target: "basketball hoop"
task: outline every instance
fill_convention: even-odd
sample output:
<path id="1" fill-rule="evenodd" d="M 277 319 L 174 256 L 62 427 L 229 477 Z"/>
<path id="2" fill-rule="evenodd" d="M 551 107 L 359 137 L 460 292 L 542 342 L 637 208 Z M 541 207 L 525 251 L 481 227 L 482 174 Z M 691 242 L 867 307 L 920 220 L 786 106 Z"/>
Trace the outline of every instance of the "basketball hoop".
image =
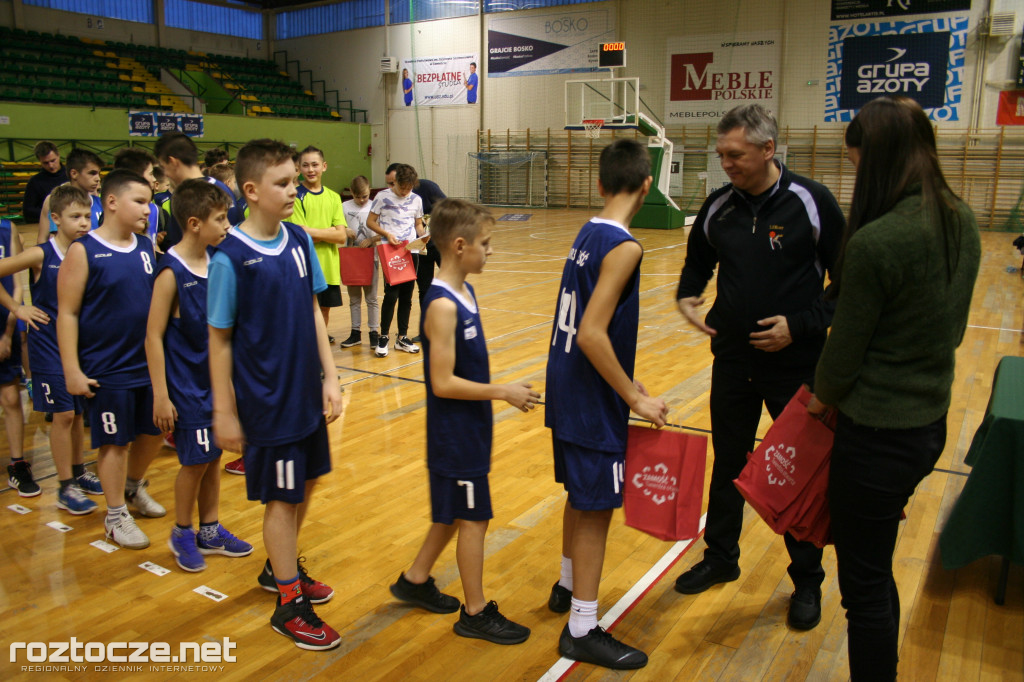
<path id="1" fill-rule="evenodd" d="M 588 138 L 597 139 L 600 135 L 601 129 L 604 123 L 604 119 L 584 119 L 582 123 L 585 134 Z"/>

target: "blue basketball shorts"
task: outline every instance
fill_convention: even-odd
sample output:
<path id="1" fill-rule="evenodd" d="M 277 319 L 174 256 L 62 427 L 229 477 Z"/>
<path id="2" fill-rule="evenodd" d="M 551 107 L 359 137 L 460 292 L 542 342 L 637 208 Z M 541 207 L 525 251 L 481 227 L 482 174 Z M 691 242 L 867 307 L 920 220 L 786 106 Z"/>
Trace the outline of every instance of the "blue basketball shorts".
<path id="1" fill-rule="evenodd" d="M 22 376 L 21 355 L 21 341 L 20 334 L 16 332 L 12 335 L 11 342 L 11 351 L 9 356 L 4 360 L 0 362 L 0 385 L 4 385 L 16 381 L 20 381 Z"/>
<path id="2" fill-rule="evenodd" d="M 432 515 L 432 521 L 436 523 L 451 524 L 457 519 L 476 521 L 485 521 L 493 518 L 490 495 L 488 476 L 468 478 L 452 478 L 429 472 L 429 481 Z"/>
<path id="3" fill-rule="evenodd" d="M 575 509 L 585 511 L 602 511 L 621 507 L 624 475 L 625 452 L 611 452 L 596 450 L 553 437 L 553 446 L 555 477 L 556 482 L 562 483 L 567 492 L 570 505 Z"/>
<path id="4" fill-rule="evenodd" d="M 73 411 L 77 414 L 83 413 L 85 408 L 85 398 L 81 396 L 72 396 L 67 390 L 63 374 L 55 373 L 33 372 L 33 409 L 38 412 L 55 413 Z"/>
<path id="5" fill-rule="evenodd" d="M 322 420 L 314 432 L 298 441 L 281 445 L 267 446 L 246 445 L 244 451 L 245 474 L 248 499 L 264 502 L 279 501 L 295 504 L 303 503 L 305 496 L 305 483 L 331 472 L 330 452 L 326 421 Z"/>
<path id="6" fill-rule="evenodd" d="M 222 455 L 222 450 L 213 443 L 212 430 L 209 426 L 201 427 L 185 427 L 177 425 L 173 433 L 179 463 L 183 466 L 187 466 L 205 464 L 216 460 Z"/>
<path id="7" fill-rule="evenodd" d="M 160 435 L 161 431 L 153 424 L 153 397 L 150 385 L 125 389 L 105 388 L 101 386 L 94 389 L 95 396 L 86 402 L 90 421 L 91 445 L 95 449 L 105 445 L 127 446 L 140 435 Z"/>

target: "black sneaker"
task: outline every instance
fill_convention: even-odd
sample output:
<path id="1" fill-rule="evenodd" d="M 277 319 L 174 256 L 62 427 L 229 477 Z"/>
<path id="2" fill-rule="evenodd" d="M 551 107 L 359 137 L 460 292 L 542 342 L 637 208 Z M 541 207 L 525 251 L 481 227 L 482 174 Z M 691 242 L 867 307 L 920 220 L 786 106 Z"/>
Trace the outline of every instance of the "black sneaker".
<path id="1" fill-rule="evenodd" d="M 334 596 L 334 590 L 326 584 L 310 578 L 303 565 L 306 557 L 299 557 L 297 561 L 297 570 L 300 580 L 303 594 L 314 604 L 326 603 Z M 264 567 L 257 579 L 258 584 L 267 591 L 275 593 L 280 592 L 268 558 Z"/>
<path id="2" fill-rule="evenodd" d="M 434 577 L 429 577 L 425 583 L 419 584 L 412 583 L 405 578 L 404 574 L 400 574 L 399 578 L 390 588 L 391 593 L 400 600 L 420 607 L 435 613 L 452 613 L 460 609 L 460 601 L 455 597 L 441 593 L 435 585 Z"/>
<path id="3" fill-rule="evenodd" d="M 389 337 L 386 335 L 380 335 L 378 338 L 378 342 L 375 348 L 375 355 L 378 357 L 386 357 L 389 352 Z"/>
<path id="4" fill-rule="evenodd" d="M 791 598 L 786 622 L 794 629 L 803 631 L 812 629 L 820 623 L 821 617 L 821 593 L 819 588 L 797 587 Z"/>
<path id="5" fill-rule="evenodd" d="M 510 645 L 524 642 L 529 637 L 530 629 L 509 620 L 499 612 L 496 602 L 490 601 L 481 612 L 473 616 L 466 615 L 464 606 L 460 608 L 460 617 L 453 627 L 455 633 L 464 637 L 483 639 L 497 644 Z"/>
<path id="6" fill-rule="evenodd" d="M 329 335 L 329 344 L 332 345 L 334 344 L 336 340 L 334 336 Z"/>
<path id="7" fill-rule="evenodd" d="M 38 496 L 41 492 L 40 486 L 35 482 L 31 472 L 31 466 L 26 460 L 19 460 L 12 465 L 8 465 L 7 470 L 9 476 L 8 485 L 18 491 L 19 496 L 24 497 L 31 497 Z"/>
<path id="8" fill-rule="evenodd" d="M 401 350 L 401 351 L 413 354 L 420 352 L 420 348 L 406 336 L 399 336 L 396 340 L 395 346 L 396 350 Z"/>
<path id="9" fill-rule="evenodd" d="M 675 591 L 684 594 L 699 594 L 716 584 L 729 582 L 737 580 L 740 575 L 740 568 L 736 565 L 710 563 L 706 560 L 702 560 L 678 577 L 675 583 Z"/>
<path id="10" fill-rule="evenodd" d="M 564 657 L 581 662 L 594 664 L 613 669 L 636 669 L 644 667 L 648 661 L 647 655 L 643 652 L 619 641 L 599 626 L 589 631 L 587 635 L 579 638 L 572 637 L 567 624 L 562 631 L 559 641 L 559 653 Z"/>
<path id="11" fill-rule="evenodd" d="M 571 606 L 572 592 L 556 582 L 551 589 L 551 593 L 548 604 L 549 610 L 556 613 L 564 613 L 568 612 Z"/>
<path id="12" fill-rule="evenodd" d="M 378 337 L 379 335 L 377 331 L 371 331 L 368 333 L 369 339 L 369 343 L 371 347 L 376 348 L 378 344 Z"/>
<path id="13" fill-rule="evenodd" d="M 343 348 L 347 348 L 362 344 L 361 343 L 361 332 L 357 330 L 352 330 L 348 338 L 342 341 L 339 346 Z"/>

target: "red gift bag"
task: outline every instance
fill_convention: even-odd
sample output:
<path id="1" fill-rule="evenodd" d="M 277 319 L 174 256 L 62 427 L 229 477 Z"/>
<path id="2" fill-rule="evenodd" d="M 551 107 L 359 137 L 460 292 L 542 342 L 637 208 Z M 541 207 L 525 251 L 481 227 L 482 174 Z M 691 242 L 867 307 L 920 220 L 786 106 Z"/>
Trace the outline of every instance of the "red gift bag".
<path id="1" fill-rule="evenodd" d="M 806 387 L 801 387 L 775 421 L 756 450 L 748 456 L 748 463 L 734 483 L 745 499 L 774 531 L 781 534 L 789 531 L 797 538 L 811 541 L 822 546 L 828 541 L 829 530 L 827 490 L 829 465 L 833 439 L 834 417 L 828 424 L 808 413 L 806 407 L 812 395 Z"/>
<path id="2" fill-rule="evenodd" d="M 626 524 L 660 539 L 673 541 L 694 538 L 699 534 L 706 460 L 707 436 L 630 425 L 628 431 L 623 498 Z"/>
<path id="3" fill-rule="evenodd" d="M 380 263 L 387 283 L 392 286 L 417 279 L 416 270 L 413 264 L 412 254 L 405 247 L 405 242 L 395 247 L 385 241 L 377 246 Z"/>
<path id="4" fill-rule="evenodd" d="M 349 286 L 369 286 L 373 284 L 373 277 L 374 253 L 373 248 L 345 247 L 339 249 L 340 272 L 342 284 Z"/>

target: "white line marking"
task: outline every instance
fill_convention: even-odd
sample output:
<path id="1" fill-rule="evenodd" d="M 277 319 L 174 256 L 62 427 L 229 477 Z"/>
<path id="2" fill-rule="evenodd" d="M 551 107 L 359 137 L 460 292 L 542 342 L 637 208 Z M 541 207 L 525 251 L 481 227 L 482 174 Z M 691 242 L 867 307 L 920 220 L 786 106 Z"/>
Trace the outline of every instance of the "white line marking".
<path id="1" fill-rule="evenodd" d="M 620 599 L 599 621 L 599 625 L 609 632 L 672 567 L 680 557 L 694 545 L 704 529 L 706 518 L 706 513 L 701 517 L 697 537 L 675 543 L 634 586 L 623 595 Z M 537 682 L 555 682 L 561 679 L 576 665 L 576 661 L 561 657 Z"/>
<path id="2" fill-rule="evenodd" d="M 975 325 L 967 325 L 968 328 L 976 329 L 993 330 L 1011 332 L 1024 333 L 1024 330 L 1020 329 L 1004 328 L 987 326 Z"/>

